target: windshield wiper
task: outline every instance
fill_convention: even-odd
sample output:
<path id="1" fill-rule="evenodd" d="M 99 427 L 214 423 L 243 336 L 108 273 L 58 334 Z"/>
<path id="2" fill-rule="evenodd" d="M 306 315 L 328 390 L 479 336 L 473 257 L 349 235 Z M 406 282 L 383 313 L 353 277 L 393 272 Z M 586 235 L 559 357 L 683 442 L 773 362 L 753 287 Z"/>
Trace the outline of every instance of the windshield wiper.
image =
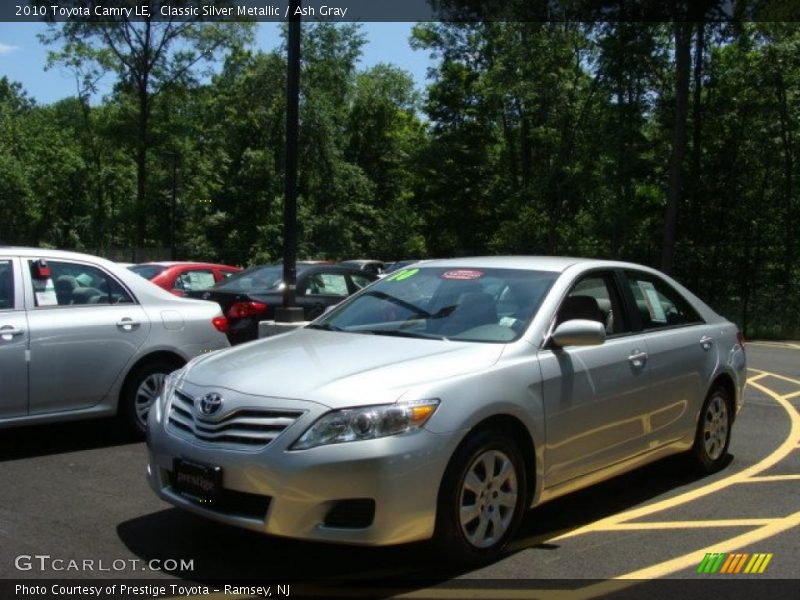
<path id="1" fill-rule="evenodd" d="M 424 309 L 404 300 L 377 290 L 371 290 L 364 293 L 365 296 L 373 296 L 382 299 L 406 309 L 414 313 L 429 319 L 432 315 Z"/>
<path id="2" fill-rule="evenodd" d="M 317 324 L 310 324 L 305 327 L 311 329 L 315 329 L 329 331 L 343 331 L 343 329 L 334 325 L 327 323 L 321 323 Z"/>
<path id="3" fill-rule="evenodd" d="M 445 341 L 449 341 L 449 338 L 439 335 L 403 330 L 369 329 L 360 329 L 358 330 L 351 330 L 350 333 L 363 333 L 386 336 L 428 339 L 432 339 Z"/>

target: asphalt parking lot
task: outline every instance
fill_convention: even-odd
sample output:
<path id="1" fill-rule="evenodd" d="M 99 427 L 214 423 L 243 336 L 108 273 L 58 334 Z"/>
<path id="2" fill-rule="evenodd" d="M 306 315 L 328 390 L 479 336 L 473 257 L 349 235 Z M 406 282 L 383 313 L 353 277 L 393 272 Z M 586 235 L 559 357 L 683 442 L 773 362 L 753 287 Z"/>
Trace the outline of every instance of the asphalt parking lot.
<path id="1" fill-rule="evenodd" d="M 550 580 L 587 580 L 571 597 L 593 597 L 651 580 L 665 578 L 693 579 L 711 577 L 696 570 L 707 553 L 773 554 L 763 573 L 749 576 L 797 581 L 800 552 L 800 343 L 749 343 L 748 348 L 749 381 L 745 406 L 734 427 L 729 467 L 714 476 L 700 477 L 687 473 L 681 459 L 669 459 L 529 511 L 520 534 L 504 559 L 475 571 L 444 572 L 422 544 L 389 548 L 349 548 L 274 539 L 212 523 L 170 507 L 153 496 L 144 478 L 146 455 L 144 443 L 130 443 L 111 422 L 97 421 L 3 430 L 0 434 L 0 578 L 130 578 L 169 581 L 267 580 L 275 584 L 310 581 L 358 581 L 378 589 L 388 581 L 408 581 L 403 597 L 532 597 L 528 583 Z M 152 559 L 164 566 L 191 560 L 191 568 L 172 572 L 147 566 Z M 19 557 L 50 555 L 48 569 Z M 93 561 L 90 569 L 71 570 L 69 561 Z"/>

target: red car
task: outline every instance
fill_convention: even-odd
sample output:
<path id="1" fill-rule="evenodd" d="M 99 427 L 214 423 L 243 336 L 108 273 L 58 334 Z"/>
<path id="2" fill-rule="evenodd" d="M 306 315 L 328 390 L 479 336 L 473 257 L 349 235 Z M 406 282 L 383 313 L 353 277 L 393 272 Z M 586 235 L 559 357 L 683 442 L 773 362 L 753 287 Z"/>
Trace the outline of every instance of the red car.
<path id="1" fill-rule="evenodd" d="M 187 292 L 205 289 L 219 282 L 236 273 L 240 272 L 241 268 L 227 265 L 198 262 L 150 262 L 129 266 L 128 268 L 135 273 L 178 296 L 185 296 Z"/>

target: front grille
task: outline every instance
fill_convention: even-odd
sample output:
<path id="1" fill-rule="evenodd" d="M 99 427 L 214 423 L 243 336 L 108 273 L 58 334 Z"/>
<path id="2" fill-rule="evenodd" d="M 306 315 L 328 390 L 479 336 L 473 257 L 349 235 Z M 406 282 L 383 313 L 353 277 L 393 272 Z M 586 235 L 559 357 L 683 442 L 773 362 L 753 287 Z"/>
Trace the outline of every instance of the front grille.
<path id="1" fill-rule="evenodd" d="M 189 439 L 193 438 L 210 444 L 229 447 L 251 449 L 266 446 L 297 419 L 304 411 L 265 409 L 249 407 L 235 410 L 219 419 L 209 419 L 197 414 L 194 409 L 194 398 L 177 390 L 173 395 L 169 408 L 168 429 L 172 434 Z"/>
<path id="2" fill-rule="evenodd" d="M 253 519 L 264 520 L 271 501 L 271 497 L 255 494 L 226 489 L 222 489 L 217 497 L 213 502 L 207 503 L 201 502 L 191 496 L 177 493 L 174 472 L 170 471 L 168 477 L 172 492 L 195 505 L 208 510 L 226 515 L 243 517 Z"/>

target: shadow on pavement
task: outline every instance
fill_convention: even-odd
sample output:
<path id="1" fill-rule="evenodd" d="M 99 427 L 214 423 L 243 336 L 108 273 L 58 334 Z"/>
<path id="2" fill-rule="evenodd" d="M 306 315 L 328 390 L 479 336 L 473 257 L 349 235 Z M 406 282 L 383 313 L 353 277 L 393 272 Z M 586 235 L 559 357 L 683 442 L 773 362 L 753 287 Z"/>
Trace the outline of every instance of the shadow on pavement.
<path id="1" fill-rule="evenodd" d="M 328 585 L 335 580 L 345 582 L 412 579 L 429 581 L 443 578 L 441 564 L 432 563 L 425 543 L 388 547 L 347 546 L 299 541 L 268 536 L 220 524 L 177 509 L 171 508 L 124 522 L 117 527 L 118 536 L 129 549 L 143 560 L 164 559 L 193 560 L 193 569 L 174 574 L 181 578 L 193 581 L 223 582 L 268 581 L 272 583 L 305 582 Z"/>
<path id="2" fill-rule="evenodd" d="M 708 477 L 694 469 L 684 456 L 676 455 L 656 462 L 615 478 L 564 496 L 535 508 L 527 513 L 516 539 L 511 545 L 516 551 L 543 544 L 549 539 L 590 523 L 636 507 L 669 492 L 681 493 L 684 487 Z M 728 454 L 726 468 L 731 464 L 733 456 Z M 723 469 L 719 476 L 725 476 L 731 474 Z"/>
<path id="3" fill-rule="evenodd" d="M 193 559 L 193 570 L 174 574 L 190 581 L 243 582 L 268 581 L 275 584 L 286 582 L 320 583 L 326 588 L 339 582 L 344 586 L 388 586 L 397 591 L 405 585 L 412 589 L 448 580 L 468 571 L 445 571 L 443 557 L 432 555 L 426 543 L 374 548 L 303 542 L 266 536 L 213 522 L 175 508 L 171 508 L 124 522 L 117 527 L 118 536 L 131 551 L 144 560 L 161 559 Z M 547 551 L 559 546 L 546 542 L 569 530 L 634 507 L 660 495 L 697 481 L 703 478 L 688 468 L 682 457 L 669 458 L 585 490 L 560 498 L 528 512 L 508 554 L 524 550 Z"/>
<path id="4" fill-rule="evenodd" d="M 3 429 L 0 438 L 0 462 L 19 459 L 130 444 L 138 441 L 125 432 L 115 419 L 96 419 L 91 420 L 39 425 L 32 425 Z"/>

